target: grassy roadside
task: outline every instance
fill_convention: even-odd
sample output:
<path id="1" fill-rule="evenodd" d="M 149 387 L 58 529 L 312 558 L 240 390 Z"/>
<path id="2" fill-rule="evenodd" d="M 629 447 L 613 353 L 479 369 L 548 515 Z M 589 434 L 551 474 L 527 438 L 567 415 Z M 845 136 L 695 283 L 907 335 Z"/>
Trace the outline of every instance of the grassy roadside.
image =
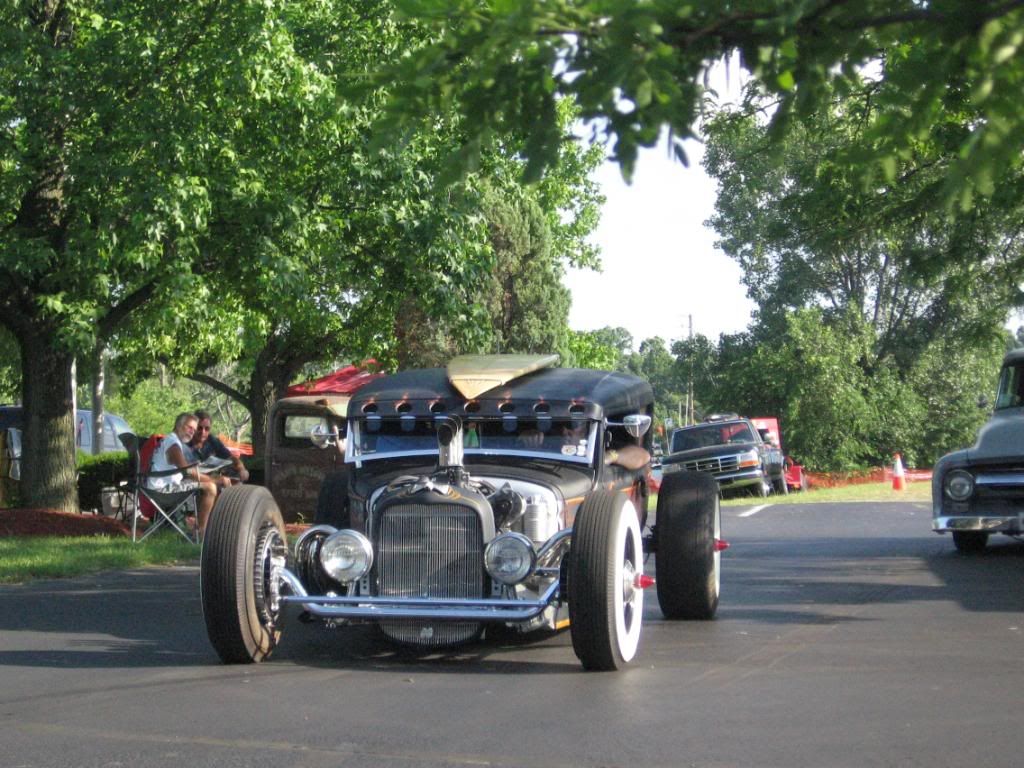
<path id="1" fill-rule="evenodd" d="M 67 578 L 109 569 L 125 569 L 151 565 L 192 562 L 199 557 L 199 548 L 186 542 L 178 536 L 158 535 L 136 545 L 127 537 L 94 536 L 84 537 L 30 536 L 0 538 L 0 583 L 20 583 L 34 579 Z"/>
<path id="2" fill-rule="evenodd" d="M 831 488 L 812 488 L 805 492 L 791 492 L 785 496 L 773 494 L 763 500 L 750 496 L 724 500 L 723 506 L 751 506 L 757 504 L 789 504 L 861 502 L 928 502 L 931 498 L 931 484 L 927 480 L 908 483 L 904 491 L 894 491 L 890 483 L 870 483 L 854 484 Z"/>
<path id="3" fill-rule="evenodd" d="M 763 499 L 750 495 L 724 499 L 722 505 L 728 507 L 748 507 L 757 505 L 825 503 L 874 502 L 931 502 L 931 484 L 925 480 L 906 484 L 906 489 L 902 491 L 894 491 L 889 483 L 869 483 L 848 485 L 834 488 L 813 488 L 805 492 L 791 492 L 785 496 L 773 494 Z M 657 495 L 652 495 L 649 509 L 656 509 Z"/>
<path id="4" fill-rule="evenodd" d="M 128 537 L 96 536 L 71 537 L 39 536 L 0 537 L 0 584 L 20 583 L 34 579 L 67 578 L 104 570 L 133 568 L 154 565 L 193 562 L 198 559 L 199 549 L 176 536 L 158 535 L 139 544 L 133 544 Z M 913 482 L 903 491 L 894 491 L 888 483 L 859 484 L 827 489 L 814 489 L 801 493 L 791 493 L 785 496 L 772 495 L 764 499 L 748 496 L 724 500 L 723 506 L 741 506 L 843 502 L 926 502 L 930 500 L 930 482 Z M 656 496 L 652 496 L 650 509 L 656 509 Z"/>

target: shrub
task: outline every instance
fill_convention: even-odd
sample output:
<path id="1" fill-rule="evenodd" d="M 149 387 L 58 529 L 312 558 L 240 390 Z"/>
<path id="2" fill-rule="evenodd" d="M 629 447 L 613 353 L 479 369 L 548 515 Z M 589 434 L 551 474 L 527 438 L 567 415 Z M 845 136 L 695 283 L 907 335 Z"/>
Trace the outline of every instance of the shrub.
<path id="1" fill-rule="evenodd" d="M 79 452 L 77 458 L 79 507 L 84 510 L 101 508 L 101 489 L 107 486 L 116 486 L 119 482 L 128 478 L 129 470 L 128 452 L 119 452 L 107 453 L 95 456 Z"/>

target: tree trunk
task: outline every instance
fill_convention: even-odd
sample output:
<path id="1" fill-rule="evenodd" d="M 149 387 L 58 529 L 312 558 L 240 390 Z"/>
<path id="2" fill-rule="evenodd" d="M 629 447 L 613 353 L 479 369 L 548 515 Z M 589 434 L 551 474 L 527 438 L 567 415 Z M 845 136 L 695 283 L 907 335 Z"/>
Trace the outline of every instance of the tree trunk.
<path id="1" fill-rule="evenodd" d="M 105 388 L 104 365 L 104 348 L 101 343 L 96 349 L 94 363 L 96 372 L 93 378 L 92 393 L 92 412 L 93 422 L 92 451 L 93 455 L 99 455 L 103 449 L 104 427 L 104 402 Z"/>
<path id="2" fill-rule="evenodd" d="M 30 331 L 28 337 L 19 338 L 21 348 L 24 415 L 21 472 L 21 498 L 24 506 L 78 512 L 78 505 L 72 400 L 71 354 L 62 350 L 53 334 Z"/>
<path id="3" fill-rule="evenodd" d="M 250 380 L 249 392 L 252 418 L 252 439 L 254 456 L 265 456 L 270 410 L 275 402 L 285 395 L 288 387 L 301 366 L 296 364 L 291 365 L 274 360 L 268 360 L 269 354 L 266 350 L 258 356 Z"/>

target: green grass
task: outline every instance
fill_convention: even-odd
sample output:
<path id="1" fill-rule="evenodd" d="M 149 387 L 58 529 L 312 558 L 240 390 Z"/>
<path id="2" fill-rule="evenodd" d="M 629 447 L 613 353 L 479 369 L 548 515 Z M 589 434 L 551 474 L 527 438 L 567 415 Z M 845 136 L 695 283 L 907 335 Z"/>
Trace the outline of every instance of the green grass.
<path id="1" fill-rule="evenodd" d="M 136 545 L 127 537 L 92 536 L 88 537 L 59 537 L 41 536 L 0 538 L 0 583 L 19 583 L 35 579 L 71 577 L 103 570 L 132 568 L 149 565 L 189 562 L 198 559 L 199 548 L 184 541 L 181 537 L 162 533 Z"/>
<path id="2" fill-rule="evenodd" d="M 927 481 L 918 481 L 907 484 L 905 491 L 894 491 L 889 483 L 876 483 L 854 484 L 833 488 L 813 488 L 805 492 L 791 492 L 785 496 L 773 494 L 764 499 L 751 495 L 728 498 L 722 501 L 723 506 L 743 506 L 747 507 L 762 504 L 793 504 L 843 502 L 929 502 L 931 498 L 931 484 Z M 657 495 L 652 493 L 649 509 L 656 510 Z"/>
<path id="3" fill-rule="evenodd" d="M 749 496 L 734 498 L 723 501 L 724 506 L 750 506 L 756 504 L 786 504 L 844 502 L 914 502 L 931 501 L 931 483 L 924 480 L 906 484 L 906 489 L 902 491 L 894 491 L 890 483 L 874 483 L 852 484 L 834 488 L 812 488 L 805 492 L 790 492 L 787 496 L 771 495 L 765 499 Z"/>

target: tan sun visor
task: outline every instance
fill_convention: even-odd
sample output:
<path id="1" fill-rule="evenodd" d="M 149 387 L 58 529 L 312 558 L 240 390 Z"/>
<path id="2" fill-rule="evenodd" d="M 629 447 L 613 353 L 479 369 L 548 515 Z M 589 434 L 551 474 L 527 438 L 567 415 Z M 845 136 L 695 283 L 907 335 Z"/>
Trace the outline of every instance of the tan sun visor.
<path id="1" fill-rule="evenodd" d="M 553 366 L 558 362 L 558 355 L 467 355 L 456 357 L 449 362 L 447 370 L 448 377 L 454 387 L 467 399 L 473 399 L 485 392 L 532 372 Z"/>

